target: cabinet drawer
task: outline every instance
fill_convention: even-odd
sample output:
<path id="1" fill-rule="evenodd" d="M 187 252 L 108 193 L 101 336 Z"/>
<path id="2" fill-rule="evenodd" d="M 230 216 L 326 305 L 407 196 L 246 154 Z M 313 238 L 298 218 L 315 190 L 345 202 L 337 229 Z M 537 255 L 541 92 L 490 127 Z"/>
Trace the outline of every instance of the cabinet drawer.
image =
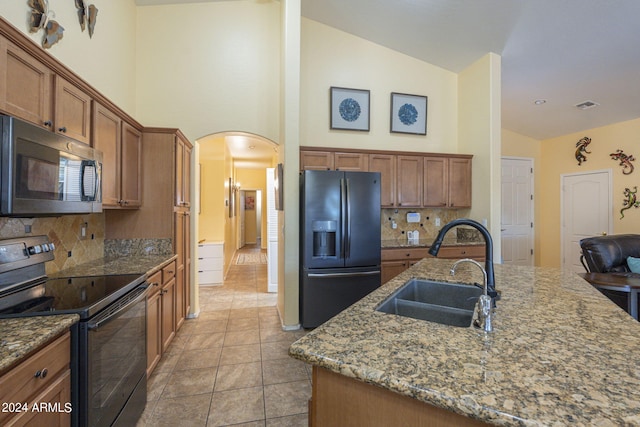
<path id="1" fill-rule="evenodd" d="M 393 249 L 383 249 L 381 252 L 381 260 L 383 261 L 415 259 L 421 259 L 426 257 L 430 257 L 428 252 L 429 248 L 395 248 Z"/>
<path id="2" fill-rule="evenodd" d="M 147 280 L 147 282 L 149 286 L 148 298 L 152 297 L 154 295 L 161 289 L 162 285 L 162 273 L 163 272 L 159 271 L 151 275 Z"/>
<path id="3" fill-rule="evenodd" d="M 207 271 L 198 271 L 198 284 L 218 283 L 222 283 L 223 279 L 222 270 L 211 270 Z"/>
<path id="4" fill-rule="evenodd" d="M 477 260 L 479 259 L 484 260 L 485 256 L 485 245 L 471 245 L 469 246 L 442 246 L 438 254 L 438 258 L 448 258 L 452 259 L 465 258 L 472 258 Z"/>
<path id="5" fill-rule="evenodd" d="M 198 246 L 198 258 L 223 258 L 223 246 L 219 244 L 206 244 Z"/>
<path id="6" fill-rule="evenodd" d="M 169 281 L 174 277 L 175 277 L 176 271 L 176 261 L 172 261 L 171 263 L 166 266 L 162 269 L 162 283 L 165 284 Z"/>
<path id="7" fill-rule="evenodd" d="M 29 402 L 36 396 L 56 381 L 60 374 L 70 369 L 70 331 L 65 334 L 43 348 L 0 378 L 0 402 Z M 3 425 L 10 413 L 0 413 L 0 425 Z"/>

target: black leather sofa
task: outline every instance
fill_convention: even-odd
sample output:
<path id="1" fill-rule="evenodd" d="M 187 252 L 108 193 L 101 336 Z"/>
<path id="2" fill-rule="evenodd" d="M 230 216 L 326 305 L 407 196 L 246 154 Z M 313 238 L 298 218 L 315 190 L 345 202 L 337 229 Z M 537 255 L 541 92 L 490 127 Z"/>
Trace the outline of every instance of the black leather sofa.
<path id="1" fill-rule="evenodd" d="M 622 234 L 618 235 L 613 235 L 593 237 L 582 239 L 580 243 L 582 254 L 581 260 L 588 272 L 597 273 L 628 273 L 636 276 L 640 278 L 640 274 L 631 273 L 627 263 L 627 257 L 633 257 L 640 258 L 640 235 L 634 234 Z"/>
<path id="2" fill-rule="evenodd" d="M 633 278 L 640 279 L 640 273 L 632 273 L 627 263 L 627 256 L 640 258 L 640 234 L 621 234 L 586 238 L 581 240 L 580 245 L 582 250 L 581 261 L 588 273 L 601 273 Z M 633 301 L 630 294 L 631 289 L 617 290 L 616 286 L 602 286 L 602 282 L 596 283 L 590 282 L 611 300 L 633 316 Z M 640 314 L 640 305 L 636 312 Z"/>

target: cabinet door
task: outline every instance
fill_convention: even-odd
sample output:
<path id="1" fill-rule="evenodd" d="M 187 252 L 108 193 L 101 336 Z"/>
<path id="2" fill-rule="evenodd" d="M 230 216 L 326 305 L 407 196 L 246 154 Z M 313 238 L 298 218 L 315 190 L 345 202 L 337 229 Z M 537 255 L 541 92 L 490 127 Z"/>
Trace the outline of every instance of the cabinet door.
<path id="1" fill-rule="evenodd" d="M 190 213 L 185 211 L 185 217 L 183 233 L 184 249 L 184 270 L 183 274 L 184 278 L 184 304 L 183 317 L 185 318 L 189 315 L 190 309 L 191 281 L 191 265 L 192 259 L 191 250 L 190 217 Z"/>
<path id="2" fill-rule="evenodd" d="M 471 159 L 465 158 L 449 158 L 449 206 L 456 208 L 464 208 L 471 207 L 472 203 L 472 178 L 471 180 L 472 168 Z"/>
<path id="3" fill-rule="evenodd" d="M 55 116 L 54 132 L 68 136 L 86 144 L 90 143 L 90 134 L 91 128 L 90 124 L 91 112 L 91 97 L 81 90 L 61 77 L 56 75 L 55 80 Z"/>
<path id="4" fill-rule="evenodd" d="M 422 203 L 423 167 L 423 160 L 422 156 L 409 156 L 399 155 L 397 158 L 397 206 L 402 207 L 420 207 Z"/>
<path id="5" fill-rule="evenodd" d="M 180 326 L 188 314 L 190 307 L 190 266 L 191 262 L 190 247 L 190 216 L 188 211 L 179 211 L 175 213 L 175 224 L 174 239 L 175 245 L 174 250 L 177 255 L 176 270 L 176 323 L 178 327 Z"/>
<path id="6" fill-rule="evenodd" d="M 300 170 L 334 170 L 334 152 L 316 151 L 306 151 L 302 150 L 304 151 L 300 151 Z"/>
<path id="7" fill-rule="evenodd" d="M 141 146 L 142 136 L 140 132 L 132 126 L 123 121 L 121 147 L 121 205 L 125 207 L 138 207 L 142 205 L 141 176 Z"/>
<path id="8" fill-rule="evenodd" d="M 175 206 L 182 207 L 190 207 L 190 184 L 191 162 L 191 157 L 192 147 L 187 143 L 177 136 L 176 140 L 175 153 L 175 194 L 176 198 L 175 202 Z"/>
<path id="9" fill-rule="evenodd" d="M 374 172 L 379 172 L 381 175 L 381 207 L 394 207 L 396 202 L 396 156 L 383 154 L 369 154 L 369 171 Z"/>
<path id="10" fill-rule="evenodd" d="M 175 323 L 176 303 L 175 286 L 176 282 L 174 278 L 164 285 L 161 292 L 162 322 L 162 352 L 164 353 L 169 346 L 175 335 L 176 329 Z"/>
<path id="11" fill-rule="evenodd" d="M 362 153 L 354 153 L 334 152 L 334 162 L 335 170 L 346 171 L 368 171 L 369 162 L 369 158 L 366 154 Z"/>
<path id="12" fill-rule="evenodd" d="M 0 110 L 8 114 L 53 130 L 52 99 L 52 71 L 46 66 L 4 38 L 0 38 Z"/>
<path id="13" fill-rule="evenodd" d="M 98 103 L 94 103 L 93 112 L 93 130 L 92 145 L 103 153 L 102 178 L 102 193 L 103 207 L 117 207 L 120 199 L 120 175 L 119 171 L 120 157 L 121 120 L 115 113 Z"/>
<path id="14" fill-rule="evenodd" d="M 147 376 L 148 378 L 159 361 L 162 355 L 162 346 L 163 342 L 162 337 L 162 311 L 161 302 L 162 294 L 159 292 L 155 292 L 154 295 L 147 298 Z"/>
<path id="15" fill-rule="evenodd" d="M 381 283 L 383 284 L 387 282 L 399 274 L 405 271 L 408 267 L 407 261 L 385 261 L 381 263 Z"/>
<path id="16" fill-rule="evenodd" d="M 424 178 L 423 187 L 423 207 L 446 207 L 448 204 L 449 185 L 448 184 L 448 158 L 442 157 L 424 157 L 424 167 L 423 174 Z"/>

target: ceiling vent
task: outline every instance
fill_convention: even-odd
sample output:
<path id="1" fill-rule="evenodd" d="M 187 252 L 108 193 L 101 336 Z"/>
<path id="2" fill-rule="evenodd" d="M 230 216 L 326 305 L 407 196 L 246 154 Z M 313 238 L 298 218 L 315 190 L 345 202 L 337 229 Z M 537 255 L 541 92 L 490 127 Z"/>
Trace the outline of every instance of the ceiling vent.
<path id="1" fill-rule="evenodd" d="M 593 101 L 588 100 L 586 101 L 585 101 L 575 105 L 578 109 L 584 110 L 592 108 L 597 106 L 601 104 L 599 104 Z"/>

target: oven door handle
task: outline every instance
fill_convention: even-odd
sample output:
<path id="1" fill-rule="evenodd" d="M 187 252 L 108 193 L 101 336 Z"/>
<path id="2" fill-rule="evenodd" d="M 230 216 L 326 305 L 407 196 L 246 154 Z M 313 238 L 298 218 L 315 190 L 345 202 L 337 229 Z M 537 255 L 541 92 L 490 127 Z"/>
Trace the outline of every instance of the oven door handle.
<path id="1" fill-rule="evenodd" d="M 117 301 L 89 322 L 87 324 L 87 328 L 90 330 L 95 330 L 118 317 L 133 306 L 146 298 L 149 289 L 149 285 L 145 283 L 145 284 L 136 288 L 118 301 Z"/>

